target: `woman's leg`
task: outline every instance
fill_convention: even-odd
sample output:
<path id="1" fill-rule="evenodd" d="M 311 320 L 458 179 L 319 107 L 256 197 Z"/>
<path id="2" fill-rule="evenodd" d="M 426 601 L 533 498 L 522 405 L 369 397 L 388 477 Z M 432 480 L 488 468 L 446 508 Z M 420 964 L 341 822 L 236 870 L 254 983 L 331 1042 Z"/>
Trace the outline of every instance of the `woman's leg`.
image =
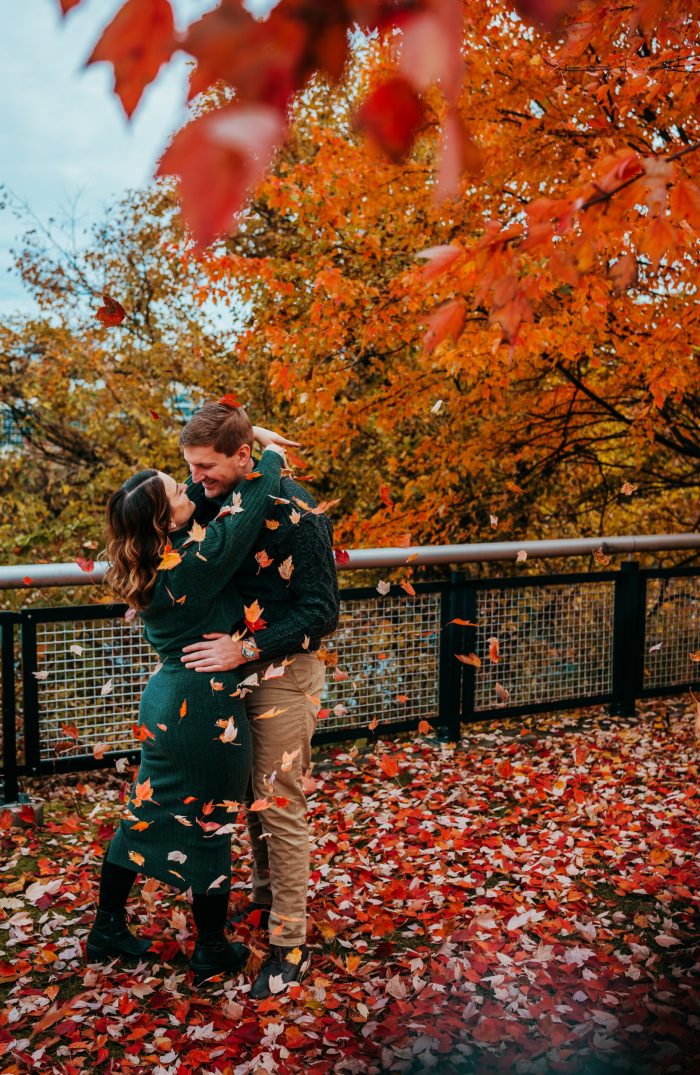
<path id="1" fill-rule="evenodd" d="M 105 854 L 102 866 L 100 881 L 99 899 L 98 906 L 100 910 L 114 913 L 124 909 L 133 885 L 137 875 L 135 871 L 129 870 L 117 864 L 109 862 Z"/>
<path id="2" fill-rule="evenodd" d="M 194 952 L 190 964 L 198 984 L 213 976 L 225 973 L 234 974 L 239 972 L 247 962 L 249 950 L 239 942 L 229 943 L 225 936 L 224 928 L 227 916 L 229 893 L 193 893 L 192 909 L 198 936 Z"/>
<path id="3" fill-rule="evenodd" d="M 105 962 L 117 957 L 129 960 L 138 960 L 149 950 L 150 942 L 136 937 L 127 926 L 125 909 L 127 900 L 136 877 L 136 872 L 114 863 L 108 862 L 106 852 L 101 869 L 99 898 L 95 921 L 86 942 L 87 956 L 89 962 Z"/>

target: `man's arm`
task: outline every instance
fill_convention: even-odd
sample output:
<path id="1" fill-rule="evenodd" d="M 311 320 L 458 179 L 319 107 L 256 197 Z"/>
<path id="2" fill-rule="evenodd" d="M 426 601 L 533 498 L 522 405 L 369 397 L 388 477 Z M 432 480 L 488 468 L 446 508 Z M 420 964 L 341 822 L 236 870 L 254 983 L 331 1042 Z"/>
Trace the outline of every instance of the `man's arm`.
<path id="1" fill-rule="evenodd" d="M 292 558 L 293 570 L 289 584 L 292 589 L 292 599 L 285 615 L 254 635 L 254 641 L 259 650 L 259 659 L 274 660 L 302 650 L 305 638 L 321 638 L 337 628 L 340 602 L 333 545 L 332 527 L 328 518 L 308 515 L 295 531 Z M 231 670 L 245 663 L 241 650 L 241 643 L 233 641 L 230 635 L 216 634 L 203 637 L 207 640 L 184 647 L 182 661 L 189 668 L 202 672 L 211 672 Z"/>
<path id="2" fill-rule="evenodd" d="M 259 650 L 260 659 L 278 658 L 302 650 L 305 638 L 320 638 L 337 629 L 340 603 L 331 524 L 325 516 L 307 515 L 295 529 L 292 556 L 293 571 L 290 579 L 291 599 L 284 616 L 254 634 L 254 641 Z"/>

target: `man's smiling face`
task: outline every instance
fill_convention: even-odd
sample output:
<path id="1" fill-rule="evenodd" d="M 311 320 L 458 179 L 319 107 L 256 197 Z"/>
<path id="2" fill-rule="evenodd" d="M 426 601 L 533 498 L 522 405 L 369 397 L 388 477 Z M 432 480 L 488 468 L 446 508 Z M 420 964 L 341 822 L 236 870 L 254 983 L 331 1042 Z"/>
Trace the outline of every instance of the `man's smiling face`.
<path id="1" fill-rule="evenodd" d="M 189 467 L 192 479 L 196 483 L 202 483 L 206 496 L 212 498 L 227 496 L 238 482 L 251 470 L 251 457 L 249 445 L 242 445 L 233 456 L 228 456 L 215 450 L 212 446 L 186 446 L 183 449 L 184 458 Z"/>

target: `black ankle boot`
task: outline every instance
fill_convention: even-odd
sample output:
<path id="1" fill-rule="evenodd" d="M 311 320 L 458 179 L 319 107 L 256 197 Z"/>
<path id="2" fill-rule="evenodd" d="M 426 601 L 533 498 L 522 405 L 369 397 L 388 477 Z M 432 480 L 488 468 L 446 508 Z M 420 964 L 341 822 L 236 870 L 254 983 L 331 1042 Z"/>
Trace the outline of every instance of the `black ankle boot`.
<path id="1" fill-rule="evenodd" d="M 249 954 L 249 949 L 244 945 L 238 942 L 231 943 L 225 938 L 224 928 L 211 932 L 200 932 L 189 966 L 194 973 L 196 984 L 200 984 L 215 975 L 226 972 L 230 974 L 237 974 L 246 964 Z"/>
<path id="2" fill-rule="evenodd" d="M 291 982 L 300 982 L 309 964 L 309 951 L 306 945 L 292 947 L 271 945 L 269 957 L 263 965 L 258 976 L 252 986 L 249 995 L 252 1000 L 265 999 L 272 994 L 282 992 Z"/>
<path id="3" fill-rule="evenodd" d="M 135 936 L 127 926 L 125 910 L 111 912 L 98 909 L 93 926 L 87 938 L 86 946 L 88 962 L 106 962 L 116 957 L 120 957 L 126 961 L 138 961 L 150 949 L 150 941 Z"/>

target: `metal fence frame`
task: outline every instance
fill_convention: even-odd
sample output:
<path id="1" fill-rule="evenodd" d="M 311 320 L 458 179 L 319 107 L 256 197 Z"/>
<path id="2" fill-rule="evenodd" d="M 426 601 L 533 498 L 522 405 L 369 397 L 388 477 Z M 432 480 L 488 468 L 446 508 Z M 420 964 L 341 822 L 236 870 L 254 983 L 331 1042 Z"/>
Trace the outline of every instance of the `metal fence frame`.
<path id="1" fill-rule="evenodd" d="M 439 665 L 436 720 L 439 730 L 449 740 L 459 740 L 462 725 L 475 720 L 523 716 L 536 713 L 592 705 L 606 705 L 617 715 L 633 715 L 637 699 L 682 693 L 699 684 L 700 667 L 689 666 L 687 680 L 646 687 L 644 680 L 647 620 L 647 589 L 649 580 L 700 577 L 700 567 L 641 568 L 636 560 L 621 561 L 618 570 L 492 578 L 472 578 L 453 569 L 448 580 L 413 584 L 417 594 L 436 593 L 440 594 Z M 454 624 L 455 619 L 477 621 L 479 594 L 484 591 L 506 591 L 521 588 L 539 589 L 550 586 L 585 587 L 595 583 L 612 585 L 614 593 L 610 689 L 602 692 L 512 705 L 502 704 L 478 708 L 475 704 L 478 671 L 474 666 L 456 663 L 454 654 L 474 652 L 478 628 Z M 48 760 L 42 758 L 39 695 L 37 679 L 37 623 L 110 619 L 124 614 L 125 605 L 89 605 L 0 612 L 0 649 L 2 681 L 3 765 L 4 790 L 0 802 L 17 801 L 19 777 L 59 772 L 81 771 L 111 765 L 121 755 L 135 762 L 140 752 L 134 749 L 107 752 L 102 760 L 84 754 Z M 366 727 L 355 723 L 328 730 L 321 725 L 313 741 L 319 743 L 336 742 L 366 734 Z M 382 721 L 374 729 L 378 738 L 416 729 L 419 719 Z M 344 603 L 378 598 L 373 587 L 356 587 L 340 591 Z M 17 757 L 17 697 L 22 699 L 23 763 Z M 675 535 L 687 539 L 679 547 L 700 549 L 700 535 Z M 19 641 L 22 671 L 18 675 L 16 647 Z M 357 550 L 366 554 L 384 553 L 388 550 Z M 401 563 L 406 561 L 407 550 L 401 550 Z M 668 549 L 673 536 L 665 536 Z M 31 574 L 32 568 L 23 567 L 23 572 Z M 358 561 L 354 567 L 369 566 Z"/>

